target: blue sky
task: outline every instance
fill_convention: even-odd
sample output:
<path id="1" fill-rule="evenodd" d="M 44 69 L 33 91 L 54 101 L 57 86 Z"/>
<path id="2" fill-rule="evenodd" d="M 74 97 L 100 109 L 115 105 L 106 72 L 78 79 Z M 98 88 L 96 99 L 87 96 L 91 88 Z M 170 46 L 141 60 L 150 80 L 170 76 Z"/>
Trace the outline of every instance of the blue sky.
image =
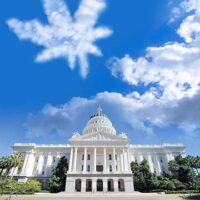
<path id="1" fill-rule="evenodd" d="M 77 61 L 74 70 L 70 69 L 67 57 L 61 57 L 45 62 L 35 62 L 36 56 L 45 48 L 41 45 L 37 45 L 29 40 L 18 39 L 25 32 L 21 27 L 19 35 L 16 31 L 18 23 L 9 23 L 9 20 L 14 18 L 23 22 L 36 19 L 43 24 L 49 23 L 45 14 L 42 0 L 33 1 L 19 0 L 21 1 L 1 0 L 0 5 L 0 42 L 1 46 L 0 67 L 0 155 L 10 154 L 10 146 L 16 142 L 55 143 L 66 143 L 74 131 L 81 132 L 90 116 L 100 104 L 113 123 L 118 132 L 125 131 L 133 144 L 185 143 L 187 153 L 195 155 L 200 153 L 199 147 L 200 143 L 199 129 L 200 121 L 199 95 L 200 75 L 199 46 L 200 31 L 197 26 L 200 22 L 199 18 L 198 1 L 192 0 L 170 2 L 169 0 L 125 0 L 106 0 L 94 0 L 94 4 L 103 4 L 105 8 L 95 21 L 95 27 L 106 27 L 111 31 L 106 37 L 106 30 L 103 30 L 104 38 L 94 41 L 95 45 L 101 50 L 102 56 L 87 54 L 87 61 L 89 65 L 89 71 L 87 75 L 80 74 L 80 65 Z M 77 0 L 64 0 L 73 16 L 82 2 Z M 77 37 L 83 38 L 85 34 L 79 35 Z M 80 30 L 84 29 L 84 23 Z M 69 44 L 73 42 L 69 38 Z"/>

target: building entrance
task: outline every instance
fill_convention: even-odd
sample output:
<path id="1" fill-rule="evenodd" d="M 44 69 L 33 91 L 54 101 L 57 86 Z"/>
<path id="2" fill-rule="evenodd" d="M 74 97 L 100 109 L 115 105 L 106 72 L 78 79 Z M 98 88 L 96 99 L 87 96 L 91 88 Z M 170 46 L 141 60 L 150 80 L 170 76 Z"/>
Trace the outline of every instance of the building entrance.
<path id="1" fill-rule="evenodd" d="M 98 181 L 97 179 L 97 192 L 103 192 L 103 182 L 100 178 Z"/>

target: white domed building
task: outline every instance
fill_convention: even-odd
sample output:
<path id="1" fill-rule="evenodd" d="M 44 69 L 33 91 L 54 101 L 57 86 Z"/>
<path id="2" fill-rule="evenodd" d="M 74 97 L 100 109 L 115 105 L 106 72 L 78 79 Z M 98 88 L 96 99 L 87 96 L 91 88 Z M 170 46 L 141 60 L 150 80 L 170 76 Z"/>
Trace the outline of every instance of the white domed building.
<path id="1" fill-rule="evenodd" d="M 18 143 L 13 146 L 13 152 L 21 152 L 25 153 L 25 159 L 22 169 L 14 168 L 11 171 L 15 178 L 22 182 L 28 179 L 39 179 L 46 184 L 52 173 L 52 169 L 56 166 L 60 158 L 63 156 L 67 157 L 69 163 L 69 167 L 66 180 L 66 187 L 65 192 L 69 193 L 84 192 L 125 192 L 130 193 L 134 192 L 133 176 L 130 167 L 131 161 L 140 162 L 144 159 L 147 159 L 151 171 L 157 173 L 155 174 L 160 175 L 164 172 L 168 173 L 168 167 L 167 163 L 175 158 L 178 154 L 184 154 L 185 147 L 181 144 L 144 145 L 135 145 L 129 144 L 129 141 L 125 133 L 116 134 L 116 131 L 108 117 L 104 114 L 100 106 L 95 113 L 90 118 L 82 134 L 74 133 L 68 144 L 64 145 L 48 145 L 26 144 L 20 144 Z"/>

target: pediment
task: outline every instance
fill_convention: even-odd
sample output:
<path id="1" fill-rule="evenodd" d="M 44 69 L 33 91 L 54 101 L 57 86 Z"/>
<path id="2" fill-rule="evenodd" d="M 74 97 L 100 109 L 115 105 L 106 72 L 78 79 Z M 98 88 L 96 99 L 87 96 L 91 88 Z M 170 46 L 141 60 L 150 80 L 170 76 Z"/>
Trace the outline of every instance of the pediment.
<path id="1" fill-rule="evenodd" d="M 126 138 L 121 137 L 121 136 L 109 134 L 110 133 L 97 132 L 97 133 L 82 135 L 77 135 L 77 136 L 70 139 L 70 142 L 73 143 L 80 143 L 78 144 L 82 143 L 82 144 L 86 143 L 90 144 L 89 143 L 95 144 L 93 143 L 100 144 L 98 143 L 104 144 L 104 143 L 108 144 L 108 143 L 112 144 L 119 143 L 117 144 L 122 143 L 128 143 L 128 139 Z"/>

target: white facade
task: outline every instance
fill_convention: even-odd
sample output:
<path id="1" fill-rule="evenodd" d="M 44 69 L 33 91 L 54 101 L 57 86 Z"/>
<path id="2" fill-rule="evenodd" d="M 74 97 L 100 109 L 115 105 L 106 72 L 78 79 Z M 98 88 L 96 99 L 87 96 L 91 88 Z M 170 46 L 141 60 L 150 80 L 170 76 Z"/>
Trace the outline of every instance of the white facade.
<path id="1" fill-rule="evenodd" d="M 66 182 L 66 192 L 70 193 L 79 192 L 126 192 L 130 193 L 134 191 L 132 173 L 130 167 L 131 161 L 140 162 L 144 159 L 147 159 L 151 171 L 157 173 L 155 174 L 160 175 L 164 172 L 168 173 L 168 167 L 167 163 L 175 158 L 178 154 L 184 154 L 185 147 L 181 144 L 146 145 L 130 145 L 126 134 L 122 133 L 117 135 L 115 130 L 107 116 L 102 112 L 101 108 L 98 108 L 94 115 L 91 116 L 82 134 L 74 133 L 68 144 L 64 145 L 47 145 L 25 144 L 15 144 L 13 147 L 13 152 L 21 152 L 25 153 L 25 159 L 22 169 L 12 169 L 11 173 L 21 181 L 25 181 L 29 178 L 42 180 L 47 185 L 48 178 L 52 175 L 52 170 L 57 164 L 60 158 L 64 156 L 69 160 L 69 167 Z"/>

